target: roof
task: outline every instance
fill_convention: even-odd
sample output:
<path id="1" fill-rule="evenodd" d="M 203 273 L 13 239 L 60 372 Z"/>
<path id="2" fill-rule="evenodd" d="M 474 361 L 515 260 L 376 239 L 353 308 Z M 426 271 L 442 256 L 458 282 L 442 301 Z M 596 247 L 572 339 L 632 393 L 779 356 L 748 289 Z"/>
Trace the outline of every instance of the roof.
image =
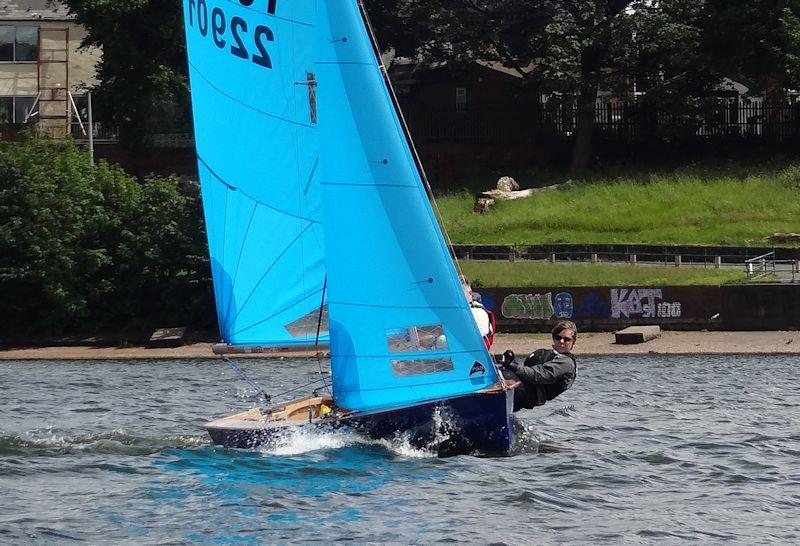
<path id="1" fill-rule="evenodd" d="M 411 73 L 420 68 L 433 69 L 443 68 L 447 65 L 447 61 L 425 62 L 420 57 L 414 58 L 395 56 L 393 51 L 385 53 L 382 57 L 385 65 L 392 68 L 393 72 L 406 72 Z M 522 74 L 515 69 L 510 68 L 498 62 L 475 59 L 474 63 L 491 70 L 516 78 L 522 78 Z M 526 75 L 535 69 L 535 63 L 531 62 L 521 69 Z"/>
<path id="2" fill-rule="evenodd" d="M 0 21 L 66 21 L 74 18 L 69 14 L 67 6 L 59 2 L 51 0 L 0 0 Z"/>

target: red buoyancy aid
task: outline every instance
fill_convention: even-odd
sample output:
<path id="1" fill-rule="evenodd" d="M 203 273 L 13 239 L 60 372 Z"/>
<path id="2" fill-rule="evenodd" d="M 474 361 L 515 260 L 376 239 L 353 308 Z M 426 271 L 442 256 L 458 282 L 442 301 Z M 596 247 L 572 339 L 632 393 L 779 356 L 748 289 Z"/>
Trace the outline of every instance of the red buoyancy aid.
<path id="1" fill-rule="evenodd" d="M 489 310 L 484 308 L 489 318 L 490 326 L 490 330 L 488 334 L 482 337 L 486 345 L 487 349 L 491 349 L 493 343 L 495 331 L 495 316 L 493 312 Z"/>

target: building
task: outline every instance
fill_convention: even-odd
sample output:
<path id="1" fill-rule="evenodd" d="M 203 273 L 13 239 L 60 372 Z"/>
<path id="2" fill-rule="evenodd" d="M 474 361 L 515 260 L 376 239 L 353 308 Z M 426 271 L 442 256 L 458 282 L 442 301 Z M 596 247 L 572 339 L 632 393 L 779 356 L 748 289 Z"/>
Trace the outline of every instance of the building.
<path id="1" fill-rule="evenodd" d="M 36 124 L 44 131 L 57 137 L 67 135 L 71 121 L 77 114 L 76 100 L 85 94 L 86 88 L 96 84 L 95 67 L 100 58 L 99 49 L 79 49 L 87 31 L 76 24 L 64 5 L 48 0 L 0 0 L 0 124 Z"/>

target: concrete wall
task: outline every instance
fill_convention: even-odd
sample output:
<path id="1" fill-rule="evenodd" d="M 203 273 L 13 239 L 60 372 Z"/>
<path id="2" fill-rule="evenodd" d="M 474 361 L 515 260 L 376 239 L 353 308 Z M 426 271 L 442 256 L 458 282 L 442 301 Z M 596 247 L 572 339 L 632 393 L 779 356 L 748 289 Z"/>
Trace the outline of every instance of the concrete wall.
<path id="1" fill-rule="evenodd" d="M 479 288 L 483 303 L 495 313 L 498 331 L 549 331 L 556 320 L 566 318 L 575 321 L 582 331 L 613 331 L 632 325 L 658 325 L 667 330 L 755 330 L 800 329 L 800 286 L 782 284 L 709 287 L 664 286 L 660 287 L 597 287 Z"/>

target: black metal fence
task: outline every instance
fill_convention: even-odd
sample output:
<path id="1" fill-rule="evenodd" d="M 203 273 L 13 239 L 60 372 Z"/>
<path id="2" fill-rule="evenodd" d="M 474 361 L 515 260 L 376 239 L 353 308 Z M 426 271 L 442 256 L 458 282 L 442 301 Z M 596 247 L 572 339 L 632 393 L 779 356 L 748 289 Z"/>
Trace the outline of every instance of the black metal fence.
<path id="1" fill-rule="evenodd" d="M 773 103 L 762 100 L 717 99 L 705 101 L 691 111 L 677 113 L 659 109 L 645 103 L 633 101 L 629 102 L 611 100 L 597 101 L 595 109 L 595 128 L 604 136 L 630 140 L 655 137 L 746 137 L 767 139 L 778 142 L 800 136 L 800 102 Z M 542 112 L 544 125 L 552 127 L 557 133 L 568 134 L 575 130 L 576 116 L 575 104 L 544 103 Z"/>
<path id="2" fill-rule="evenodd" d="M 691 111 L 678 113 L 657 108 L 639 101 L 597 100 L 594 126 L 598 137 L 614 141 L 638 142 L 656 139 L 705 140 L 748 139 L 779 143 L 800 139 L 800 101 L 771 103 L 761 100 L 723 99 L 708 99 Z M 518 105 L 511 105 L 506 109 L 455 112 L 447 111 L 417 110 L 412 104 L 406 107 L 407 118 L 415 140 L 420 143 L 455 144 L 503 144 L 540 141 L 548 139 L 569 137 L 575 130 L 577 118 L 576 104 L 566 101 L 543 101 L 537 108 L 526 109 Z"/>

